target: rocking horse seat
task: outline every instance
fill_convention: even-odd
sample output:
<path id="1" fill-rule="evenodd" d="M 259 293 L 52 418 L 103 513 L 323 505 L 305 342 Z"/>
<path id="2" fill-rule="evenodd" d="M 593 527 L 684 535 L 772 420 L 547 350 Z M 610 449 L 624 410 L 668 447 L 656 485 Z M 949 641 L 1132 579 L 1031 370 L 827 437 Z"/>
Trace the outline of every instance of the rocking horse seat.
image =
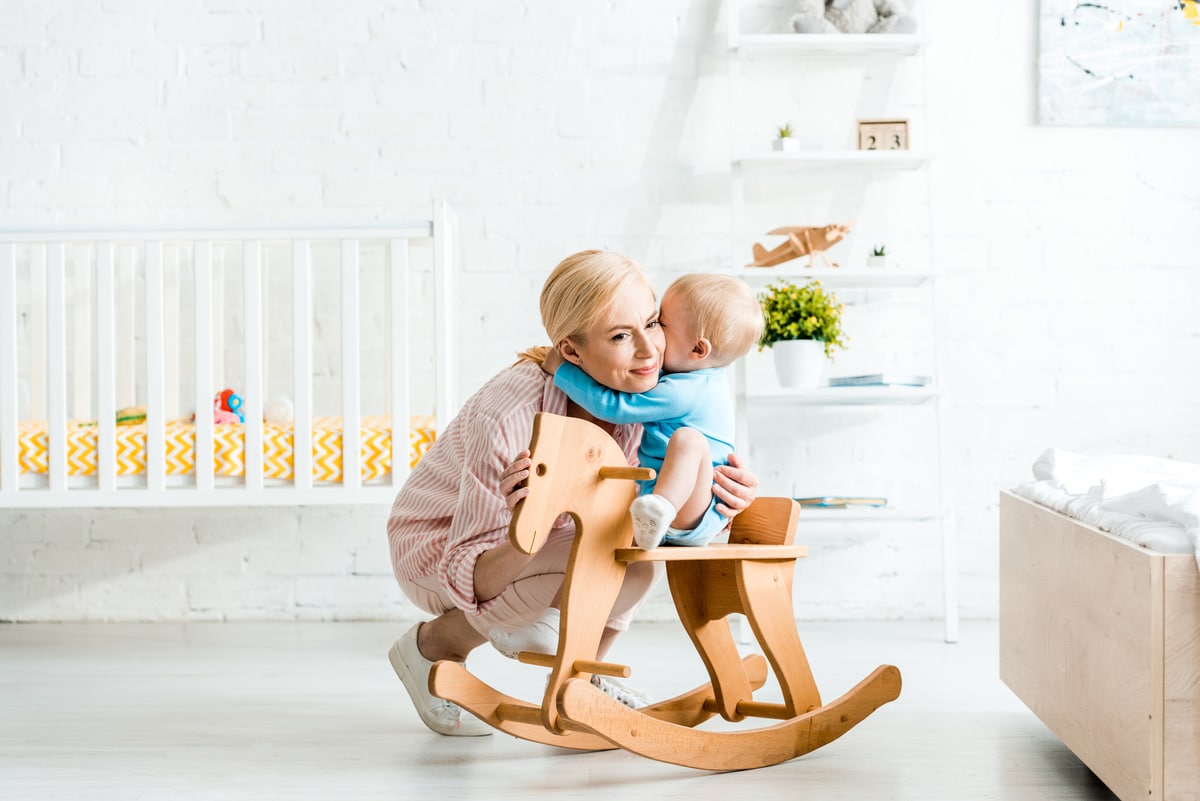
<path id="1" fill-rule="evenodd" d="M 620 448 L 601 428 L 581 420 L 541 413 L 534 420 L 528 495 L 517 505 L 509 532 L 515 548 L 530 554 L 540 549 L 559 514 L 569 512 L 576 522 L 576 534 L 563 583 L 558 651 L 553 655 L 521 652 L 520 661 L 552 668 L 540 706 L 507 696 L 471 675 L 460 662 L 437 662 L 429 680 L 432 694 L 458 704 L 497 728 L 524 739 L 586 751 L 619 747 L 650 758 L 701 769 L 737 770 L 777 764 L 832 742 L 884 704 L 900 696 L 901 678 L 895 666 L 882 665 L 832 703 L 822 704 L 795 623 L 791 593 L 796 559 L 808 555 L 806 546 L 792 544 L 800 508 L 791 498 L 760 498 L 733 519 L 728 543 L 646 550 L 632 548 L 632 527 L 628 509 L 637 492 L 631 479 L 652 477 L 652 471 L 629 467 Z M 708 670 L 711 682 L 649 707 L 629 710 L 590 683 L 591 674 L 629 676 L 629 667 L 597 660 L 603 628 L 630 564 L 663 561 L 679 618 Z M 765 655 L 740 656 L 726 619 L 732 612 L 744 615 Z M 754 729 L 706 731 L 694 727 L 717 714 L 732 722 L 759 717 L 779 722 Z M 770 662 L 783 702 L 762 702 L 752 696 L 764 683 Z"/>

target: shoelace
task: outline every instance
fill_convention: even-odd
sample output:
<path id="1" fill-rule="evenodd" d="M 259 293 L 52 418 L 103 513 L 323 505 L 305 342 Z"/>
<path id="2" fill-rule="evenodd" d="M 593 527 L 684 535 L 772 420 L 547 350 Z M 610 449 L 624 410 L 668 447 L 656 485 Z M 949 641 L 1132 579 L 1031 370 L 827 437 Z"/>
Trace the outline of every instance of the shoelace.
<path id="1" fill-rule="evenodd" d="M 591 683 L 607 695 L 622 704 L 635 709 L 640 707 L 644 700 L 638 697 L 623 687 L 613 682 L 602 679 L 598 676 L 593 675 Z"/>
<path id="2" fill-rule="evenodd" d="M 461 709 L 458 705 L 443 699 L 435 699 L 436 703 L 432 711 L 436 715 L 445 719 L 460 720 L 461 716 Z"/>

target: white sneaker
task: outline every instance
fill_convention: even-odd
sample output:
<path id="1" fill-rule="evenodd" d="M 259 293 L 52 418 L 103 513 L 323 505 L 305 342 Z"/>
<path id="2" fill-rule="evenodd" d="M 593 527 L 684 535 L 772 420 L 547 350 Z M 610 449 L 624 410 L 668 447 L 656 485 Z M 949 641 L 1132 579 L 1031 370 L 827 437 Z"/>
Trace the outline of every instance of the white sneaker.
<path id="1" fill-rule="evenodd" d="M 628 707 L 635 709 L 651 705 L 654 701 L 651 697 L 624 684 L 613 678 L 594 674 L 591 678 L 591 684 L 613 699 Z"/>
<path id="2" fill-rule="evenodd" d="M 392 645 L 388 655 L 394 670 L 403 683 L 422 721 L 433 731 L 447 736 L 480 736 L 493 734 L 493 728 L 452 702 L 433 696 L 429 690 L 429 677 L 434 663 L 422 657 L 417 644 L 417 634 L 422 624 L 418 623 Z"/>
<path id="3" fill-rule="evenodd" d="M 636 498 L 631 505 L 630 512 L 633 520 L 634 540 L 638 547 L 647 550 L 659 547 L 663 540 L 671 523 L 677 515 L 677 511 L 670 501 L 661 496 L 647 493 Z"/>
<path id="4" fill-rule="evenodd" d="M 492 629 L 489 633 L 489 641 L 500 653 L 511 659 L 517 659 L 520 652 L 525 651 L 554 655 L 557 651 L 559 638 L 560 610 L 553 608 L 548 608 L 539 619 L 530 625 L 512 632 L 508 632 L 501 629 Z"/>

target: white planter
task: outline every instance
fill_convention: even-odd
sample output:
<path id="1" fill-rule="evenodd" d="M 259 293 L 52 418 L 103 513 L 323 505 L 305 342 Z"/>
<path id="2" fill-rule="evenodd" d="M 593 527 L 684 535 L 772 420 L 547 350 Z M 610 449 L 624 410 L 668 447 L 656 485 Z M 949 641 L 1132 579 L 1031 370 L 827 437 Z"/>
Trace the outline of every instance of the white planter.
<path id="1" fill-rule="evenodd" d="M 777 138 L 773 143 L 775 151 L 790 152 L 798 152 L 800 149 L 800 143 L 798 139 L 789 137 L 781 139 Z"/>
<path id="2" fill-rule="evenodd" d="M 878 256 L 872 255 L 867 257 L 867 268 L 884 268 L 888 267 L 889 260 L 889 256 Z"/>
<path id="3" fill-rule="evenodd" d="M 827 360 L 823 342 L 814 340 L 789 340 L 774 343 L 771 347 L 780 386 L 787 388 L 808 388 L 820 386 Z"/>

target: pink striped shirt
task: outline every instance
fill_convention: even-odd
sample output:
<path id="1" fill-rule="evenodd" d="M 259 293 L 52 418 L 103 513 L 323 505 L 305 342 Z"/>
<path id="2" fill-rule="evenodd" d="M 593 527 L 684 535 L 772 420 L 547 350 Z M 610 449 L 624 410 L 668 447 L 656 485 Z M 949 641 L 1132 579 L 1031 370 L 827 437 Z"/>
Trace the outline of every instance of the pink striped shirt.
<path id="1" fill-rule="evenodd" d="M 456 605 L 468 613 L 478 614 L 487 609 L 488 601 L 478 603 L 474 593 L 474 568 L 479 555 L 506 542 L 511 517 L 499 488 L 502 472 L 531 441 L 534 413 L 543 411 L 566 416 L 568 399 L 554 384 L 552 378 L 532 362 L 522 362 L 492 378 L 467 401 L 412 472 L 393 502 L 387 528 L 394 573 L 401 581 L 436 575 Z M 631 463 L 636 465 L 641 425 L 618 425 L 614 437 Z M 555 530 L 575 525 L 566 514 L 555 523 Z"/>

